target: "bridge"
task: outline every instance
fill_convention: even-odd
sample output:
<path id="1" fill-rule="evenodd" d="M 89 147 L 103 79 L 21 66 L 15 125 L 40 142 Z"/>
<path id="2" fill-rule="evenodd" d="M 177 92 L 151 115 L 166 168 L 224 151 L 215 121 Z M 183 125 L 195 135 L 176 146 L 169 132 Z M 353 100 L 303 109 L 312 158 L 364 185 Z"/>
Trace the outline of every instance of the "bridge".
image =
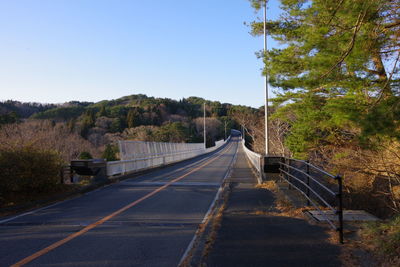
<path id="1" fill-rule="evenodd" d="M 175 147 L 175 154 L 162 152 L 162 145 L 157 149 L 149 149 L 138 156 L 129 158 L 129 144 L 120 150 L 127 152 L 123 161 L 109 163 L 107 172 L 109 176 L 122 175 L 121 181 L 104 186 L 96 190 L 47 206 L 14 216 L 0 218 L 0 266 L 187 266 L 194 266 L 205 263 L 211 266 L 258 266 L 301 263 L 310 265 L 329 264 L 337 263 L 338 247 L 326 242 L 326 234 L 318 226 L 311 226 L 304 221 L 268 214 L 274 207 L 274 197 L 269 191 L 255 187 L 259 180 L 262 167 L 260 156 L 248 150 L 242 141 L 240 132 L 234 131 L 227 141 L 218 142 L 216 147 L 207 149 L 195 145 L 193 150 L 183 144 L 181 148 Z M 209 240 L 218 229 L 213 227 L 222 216 L 222 227 L 213 240 Z M 263 217 L 255 216 L 257 212 L 264 212 Z M 214 246 L 207 248 L 207 242 L 212 242 Z M 152 150 L 151 157 L 145 154 Z M 219 214 L 226 205 L 227 210 Z M 138 174 L 143 169 L 148 170 Z"/>

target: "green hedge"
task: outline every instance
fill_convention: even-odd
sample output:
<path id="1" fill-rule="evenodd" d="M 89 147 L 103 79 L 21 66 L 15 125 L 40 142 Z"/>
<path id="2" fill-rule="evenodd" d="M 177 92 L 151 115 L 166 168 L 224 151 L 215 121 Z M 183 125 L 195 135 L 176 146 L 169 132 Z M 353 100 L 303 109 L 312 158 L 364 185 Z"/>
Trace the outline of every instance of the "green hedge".
<path id="1" fill-rule="evenodd" d="M 60 182 L 60 173 L 62 162 L 60 155 L 54 151 L 44 150 L 30 146 L 26 146 L 21 148 L 0 148 L 0 193 L 6 194 L 22 192 L 25 193 L 36 193 L 53 191 L 55 186 Z"/>

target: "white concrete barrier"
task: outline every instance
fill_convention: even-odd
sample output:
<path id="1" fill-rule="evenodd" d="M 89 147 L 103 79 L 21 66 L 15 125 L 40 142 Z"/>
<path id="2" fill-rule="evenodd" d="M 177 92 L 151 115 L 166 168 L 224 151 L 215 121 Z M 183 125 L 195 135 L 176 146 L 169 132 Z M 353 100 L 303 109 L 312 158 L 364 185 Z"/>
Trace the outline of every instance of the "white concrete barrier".
<path id="1" fill-rule="evenodd" d="M 252 166 L 257 170 L 258 174 L 259 174 L 257 178 L 259 183 L 263 182 L 262 181 L 262 167 L 261 165 L 263 156 L 259 154 L 252 151 L 245 146 L 245 141 L 246 140 L 242 139 L 242 146 L 244 151 Z"/>
<path id="2" fill-rule="evenodd" d="M 230 135 L 227 140 L 220 140 L 215 142 L 215 146 L 205 149 L 203 143 L 171 143 L 153 142 L 131 141 L 120 141 L 119 144 L 121 160 L 119 161 L 113 161 L 107 162 L 107 175 L 110 176 L 121 174 L 131 173 L 137 171 L 153 168 L 181 161 L 214 151 L 225 144 L 230 140 Z"/>

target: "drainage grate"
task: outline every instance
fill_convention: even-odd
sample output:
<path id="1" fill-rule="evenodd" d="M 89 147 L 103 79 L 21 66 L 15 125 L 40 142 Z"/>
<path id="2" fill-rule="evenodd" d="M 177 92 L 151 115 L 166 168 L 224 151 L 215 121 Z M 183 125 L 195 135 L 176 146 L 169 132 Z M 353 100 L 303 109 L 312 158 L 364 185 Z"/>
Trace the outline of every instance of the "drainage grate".
<path id="1" fill-rule="evenodd" d="M 346 221 L 376 221 L 380 220 L 376 217 L 363 210 L 347 210 L 343 211 L 343 220 Z M 309 210 L 305 212 L 306 214 L 311 216 L 312 217 L 316 220 L 322 222 L 326 221 L 326 217 L 327 218 L 332 221 L 337 221 L 338 219 L 337 214 L 330 210 L 323 211 L 317 210 Z"/>

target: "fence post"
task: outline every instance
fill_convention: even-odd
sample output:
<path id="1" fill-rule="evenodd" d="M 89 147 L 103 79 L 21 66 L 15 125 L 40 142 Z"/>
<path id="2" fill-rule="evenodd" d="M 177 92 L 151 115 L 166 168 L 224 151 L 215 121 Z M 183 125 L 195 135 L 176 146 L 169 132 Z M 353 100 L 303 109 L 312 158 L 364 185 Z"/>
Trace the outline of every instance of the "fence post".
<path id="1" fill-rule="evenodd" d="M 337 174 L 336 178 L 338 182 L 338 195 L 337 193 L 338 201 L 338 209 L 337 214 L 338 212 L 339 226 L 339 237 L 340 243 L 344 244 L 343 231 L 343 200 L 342 202 L 343 196 L 342 181 L 342 177 L 338 175 Z"/>
<path id="2" fill-rule="evenodd" d="M 306 193 L 308 198 L 307 201 L 307 205 L 310 206 L 310 199 L 309 201 L 310 196 L 310 192 L 309 188 L 310 184 L 309 174 L 310 176 L 309 160 L 304 161 L 306 162 L 306 172 L 307 174 L 306 179 L 306 183 L 308 187 L 306 189 Z"/>

